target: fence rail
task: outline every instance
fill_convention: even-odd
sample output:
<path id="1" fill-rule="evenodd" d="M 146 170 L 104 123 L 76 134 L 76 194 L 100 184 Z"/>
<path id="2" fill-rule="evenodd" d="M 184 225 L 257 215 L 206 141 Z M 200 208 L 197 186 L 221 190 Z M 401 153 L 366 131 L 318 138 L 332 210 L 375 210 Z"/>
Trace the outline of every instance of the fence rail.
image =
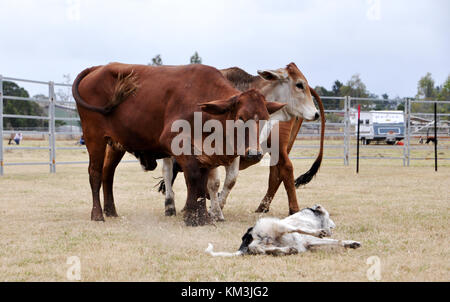
<path id="1" fill-rule="evenodd" d="M 85 147 L 56 147 L 56 135 L 82 135 L 78 132 L 56 131 L 56 121 L 80 121 L 79 117 L 56 117 L 55 108 L 77 111 L 75 104 L 66 100 L 57 100 L 55 92 L 55 86 L 62 87 L 71 87 L 70 84 L 6 77 L 0 76 L 0 175 L 4 175 L 4 166 L 35 165 L 48 165 L 51 173 L 56 173 L 56 165 L 81 164 L 86 164 L 88 161 L 56 161 L 56 150 L 85 150 Z M 351 160 L 355 159 L 350 152 L 356 147 L 349 143 L 356 137 L 350 121 L 351 108 L 355 108 L 358 102 L 392 102 L 393 100 L 348 97 L 331 97 L 323 96 L 324 105 L 329 101 L 337 101 L 343 103 L 342 109 L 326 109 L 324 113 L 341 117 L 340 121 L 326 122 L 325 138 L 337 138 L 342 140 L 343 144 L 333 145 L 325 145 L 324 149 L 341 149 L 343 154 L 335 156 L 325 156 L 324 159 L 338 159 L 343 160 L 343 164 L 347 166 Z M 420 131 L 432 127 L 433 121 L 429 119 L 429 123 L 421 127 L 416 127 L 414 131 L 411 118 L 420 118 L 426 120 L 426 117 L 432 117 L 434 113 L 418 112 L 412 112 L 412 104 L 434 104 L 450 106 L 450 101 L 428 101 L 403 99 L 404 109 L 404 121 L 405 133 L 403 146 L 361 146 L 361 150 L 368 149 L 397 150 L 402 151 L 402 156 L 361 156 L 360 159 L 387 159 L 402 160 L 404 166 L 409 166 L 411 160 L 428 160 L 433 159 L 428 157 L 411 157 L 411 150 L 425 150 L 427 147 L 417 146 L 411 146 L 411 139 L 420 135 Z M 34 119 L 48 121 L 47 130 L 41 131 L 26 130 L 21 132 L 29 135 L 34 134 L 48 136 L 49 145 L 44 147 L 3 147 L 3 135 L 17 132 L 3 129 L 4 118 L 29 119 Z M 48 90 L 48 96 L 37 98 L 10 96 L 3 94 L 3 85 L 4 81 L 22 82 L 47 86 Z M 4 100 L 10 100 L 20 102 L 38 102 L 48 106 L 48 116 L 43 116 L 16 114 L 5 114 L 3 110 Z M 4 150 L 25 150 L 29 151 L 36 150 L 48 150 L 49 161 L 15 163 L 13 162 L 4 163 Z M 297 137 L 302 138 L 311 137 L 316 138 L 320 137 L 319 131 L 320 123 L 316 122 L 304 123 Z M 319 145 L 294 145 L 292 149 L 318 149 Z M 441 112 L 436 115 L 440 118 L 450 117 L 450 112 Z M 291 156 L 291 159 L 310 159 L 315 158 L 310 156 Z M 448 148 L 437 147 L 437 150 L 448 150 Z M 440 157 L 439 160 L 450 160 L 450 158 L 444 158 Z M 304 133 L 306 128 L 311 133 Z M 133 160 L 121 162 L 138 162 Z M 450 137 L 449 131 L 446 137 Z"/>

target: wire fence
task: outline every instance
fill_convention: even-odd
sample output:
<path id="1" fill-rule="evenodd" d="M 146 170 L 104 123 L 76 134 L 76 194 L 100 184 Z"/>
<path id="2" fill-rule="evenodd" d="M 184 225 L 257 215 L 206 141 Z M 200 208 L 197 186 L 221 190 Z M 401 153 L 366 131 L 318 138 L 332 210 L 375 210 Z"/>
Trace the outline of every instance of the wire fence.
<path id="1" fill-rule="evenodd" d="M 2 135 L 0 141 L 0 175 L 4 175 L 4 166 L 41 165 L 48 165 L 50 173 L 56 173 L 56 165 L 87 164 L 89 161 L 57 161 L 56 150 L 86 150 L 85 146 L 56 146 L 57 137 L 79 138 L 82 134 L 74 99 L 69 96 L 61 99 L 55 91 L 56 87 L 70 90 L 71 84 L 40 81 L 7 77 L 0 76 L 0 131 Z M 401 115 L 404 131 L 402 139 L 405 142 L 401 145 L 363 145 L 362 149 L 395 150 L 401 151 L 399 156 L 360 156 L 361 159 L 379 159 L 402 160 L 404 166 L 410 166 L 410 160 L 428 160 L 430 157 L 411 157 L 411 151 L 428 149 L 426 146 L 412 145 L 412 139 L 432 139 L 429 130 L 433 128 L 434 118 L 432 107 L 435 103 L 440 106 L 438 116 L 439 131 L 438 138 L 450 138 L 450 129 L 449 125 L 450 113 L 450 101 L 425 101 L 409 99 L 393 100 L 348 97 L 334 97 L 322 96 L 322 100 L 324 104 L 327 122 L 326 121 L 325 137 L 326 141 L 338 141 L 334 144 L 326 144 L 323 148 L 334 151 L 324 157 L 324 159 L 342 160 L 344 165 L 348 166 L 351 160 L 356 158 L 353 154 L 356 147 L 353 143 L 356 139 L 355 124 L 354 116 L 359 103 L 367 110 L 373 110 L 377 108 L 377 104 L 388 104 L 393 110 L 401 106 L 405 109 L 394 112 Z M 5 81 L 24 83 L 29 83 L 43 87 L 47 90 L 47 94 L 36 97 L 23 97 L 4 95 L 3 85 Z M 4 152 L 14 150 L 48 150 L 48 161 L 24 162 L 4 162 Z M 42 116 L 22 114 L 12 114 L 4 112 L 4 100 L 9 100 L 15 102 L 34 102 L 47 109 L 47 114 Z M 19 131 L 25 135 L 48 140 L 48 146 L 33 147 L 29 146 L 4 146 L 4 139 L 10 137 Z M 318 141 L 320 136 L 320 122 L 309 122 L 303 124 L 297 138 L 303 141 Z M 16 129 L 5 129 L 4 124 L 7 119 L 30 119 L 46 121 L 48 126 Z M 299 150 L 306 149 L 319 149 L 319 144 L 308 145 L 296 144 L 292 148 Z M 292 155 L 291 159 L 297 160 L 315 158 L 312 156 L 306 156 Z M 62 116 L 56 112 L 71 112 L 70 116 Z M 442 146 L 438 145 L 438 150 L 449 150 L 449 146 Z M 58 120 L 67 125 L 57 127 Z M 450 160 L 448 157 L 442 156 L 438 160 Z M 133 160 L 121 162 L 138 162 Z"/>

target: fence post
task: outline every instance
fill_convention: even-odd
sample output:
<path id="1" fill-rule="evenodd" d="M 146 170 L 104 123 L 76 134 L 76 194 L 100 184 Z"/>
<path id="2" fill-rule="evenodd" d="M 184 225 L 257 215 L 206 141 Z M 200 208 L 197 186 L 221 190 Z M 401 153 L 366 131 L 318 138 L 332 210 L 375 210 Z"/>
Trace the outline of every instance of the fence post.
<path id="1" fill-rule="evenodd" d="M 3 77 L 4 76 L 0 75 L 0 176 L 2 176 L 4 172 L 3 170 L 4 166 L 3 151 Z"/>
<path id="2" fill-rule="evenodd" d="M 407 108 L 408 106 L 407 113 L 407 124 L 408 128 L 407 135 L 407 165 L 409 168 L 410 164 L 410 147 L 411 129 L 411 119 L 410 121 L 411 115 L 411 106 L 412 100 L 408 99 L 407 100 Z"/>
<path id="3" fill-rule="evenodd" d="M 349 165 L 349 155 L 350 135 L 350 113 L 349 115 L 350 107 L 350 97 L 346 96 L 344 100 L 344 109 L 345 113 L 344 114 L 345 118 L 344 127 L 345 127 L 344 132 L 344 165 L 347 166 Z"/>
<path id="4" fill-rule="evenodd" d="M 50 155 L 49 153 L 50 161 L 50 173 L 55 173 L 56 171 L 56 153 L 55 148 L 56 150 L 55 135 L 55 101 L 54 82 L 50 81 L 49 84 L 49 119 L 48 123 L 49 133 L 49 147 Z"/>
<path id="5" fill-rule="evenodd" d="M 407 154 L 407 139 L 406 137 L 408 129 L 407 120 L 407 98 L 405 98 L 404 101 L 404 135 L 403 154 L 403 164 L 404 168 L 406 166 Z"/>

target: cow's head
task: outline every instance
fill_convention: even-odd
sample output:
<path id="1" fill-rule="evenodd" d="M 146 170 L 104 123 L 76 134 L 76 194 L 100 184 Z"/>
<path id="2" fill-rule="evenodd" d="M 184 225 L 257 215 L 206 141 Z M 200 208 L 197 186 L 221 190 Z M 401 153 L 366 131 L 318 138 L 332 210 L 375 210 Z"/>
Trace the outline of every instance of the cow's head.
<path id="1" fill-rule="evenodd" d="M 282 110 L 285 116 L 277 119 L 283 120 L 290 119 L 294 117 L 298 117 L 308 121 L 317 120 L 320 116 L 316 107 L 314 104 L 308 83 L 305 77 L 294 63 L 290 63 L 284 68 L 273 70 L 268 70 L 258 71 L 258 73 L 265 81 L 261 83 L 259 88 L 269 101 L 276 101 L 285 103 L 288 105 Z"/>
<path id="2" fill-rule="evenodd" d="M 260 145 L 259 136 L 260 131 L 259 126 L 261 120 L 269 121 L 270 115 L 283 108 L 286 104 L 275 102 L 267 102 L 264 96 L 256 90 L 252 89 L 232 97 L 227 100 L 218 100 L 200 104 L 202 111 L 216 116 L 216 118 L 222 121 L 228 120 L 233 122 L 236 127 L 240 126 L 245 128 L 244 146 L 239 142 L 236 128 L 233 129 L 234 135 L 233 148 L 236 155 L 239 149 L 243 147 L 245 151 L 244 158 L 250 161 L 259 161 L 263 155 Z M 232 133 L 226 133 L 230 130 L 225 126 L 225 135 L 228 136 Z"/>

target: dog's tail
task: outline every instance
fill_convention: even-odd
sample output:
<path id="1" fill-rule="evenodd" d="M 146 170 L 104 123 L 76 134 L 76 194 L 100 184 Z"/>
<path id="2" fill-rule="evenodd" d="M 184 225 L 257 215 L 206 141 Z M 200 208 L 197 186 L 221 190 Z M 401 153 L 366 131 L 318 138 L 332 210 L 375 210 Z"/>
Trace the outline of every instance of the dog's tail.
<path id="1" fill-rule="evenodd" d="M 217 257 L 217 256 L 224 257 L 228 257 L 239 256 L 243 254 L 241 251 L 233 252 L 235 253 L 225 252 L 214 252 L 213 249 L 213 245 L 210 243 L 208 243 L 208 247 L 204 251 L 212 256 Z"/>

